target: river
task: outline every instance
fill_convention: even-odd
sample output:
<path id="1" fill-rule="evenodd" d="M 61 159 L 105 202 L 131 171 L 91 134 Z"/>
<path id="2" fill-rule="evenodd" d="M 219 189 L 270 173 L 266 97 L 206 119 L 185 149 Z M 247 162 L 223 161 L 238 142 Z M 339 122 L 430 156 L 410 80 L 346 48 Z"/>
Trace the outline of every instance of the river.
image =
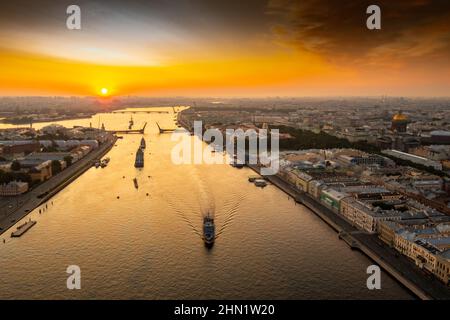
<path id="1" fill-rule="evenodd" d="M 91 168 L 47 203 L 47 209 L 38 208 L 28 215 L 38 223 L 21 238 L 9 238 L 10 231 L 3 234 L 6 244 L 0 244 L 0 299 L 232 299 L 412 299 L 411 294 L 383 271 L 380 290 L 368 290 L 366 286 L 366 268 L 373 263 L 359 252 L 350 250 L 331 228 L 306 208 L 297 204 L 285 194 L 272 185 L 260 190 L 246 180 L 253 172 L 248 169 L 235 169 L 228 165 L 189 164 L 177 165 L 171 162 L 171 151 L 175 142 L 171 141 L 171 134 L 159 134 L 155 121 L 165 128 L 173 125 L 173 114 L 133 114 L 136 129 L 148 122 L 146 133 L 145 166 L 143 170 L 134 169 L 134 157 L 142 135 L 125 135 L 107 155 L 112 159 L 105 169 Z M 127 129 L 130 114 L 99 114 L 92 118 L 63 121 L 59 123 L 66 126 L 104 123 L 107 129 Z M 213 207 L 218 237 L 212 250 L 205 249 L 201 238 L 202 212 Z M 68 290 L 66 267 L 77 264 L 81 270 L 81 290 Z M 140 188 L 134 188 L 133 180 L 136 176 Z M 41 123 L 34 126 L 39 128 L 47 124 Z M 0 124 L 0 128 L 15 126 Z"/>

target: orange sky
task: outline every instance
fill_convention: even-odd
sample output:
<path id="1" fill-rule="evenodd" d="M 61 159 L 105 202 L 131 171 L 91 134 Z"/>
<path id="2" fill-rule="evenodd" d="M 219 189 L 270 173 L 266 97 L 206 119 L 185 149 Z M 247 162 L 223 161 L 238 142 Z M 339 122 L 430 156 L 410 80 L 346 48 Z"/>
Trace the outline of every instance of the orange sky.
<path id="1" fill-rule="evenodd" d="M 427 16 L 426 23 L 407 25 L 410 19 L 420 20 L 422 16 L 413 16 L 425 11 L 433 1 L 403 2 L 404 11 L 413 17 L 399 16 L 396 8 L 386 8 L 384 25 L 386 29 L 372 33 L 365 29 L 363 6 L 347 7 L 353 18 L 343 24 L 339 19 L 341 7 L 336 7 L 336 16 L 332 17 L 317 9 L 327 5 L 334 6 L 333 2 L 315 0 L 299 2 L 290 0 L 250 1 L 237 17 L 234 8 L 207 7 L 201 0 L 195 10 L 207 10 L 197 22 L 187 8 L 159 8 L 159 15 L 149 16 L 139 7 L 107 6 L 101 3 L 81 5 L 84 19 L 83 30 L 71 31 L 65 28 L 65 15 L 59 14 L 64 6 L 58 7 L 53 19 L 33 15 L 23 23 L 18 23 L 13 14 L 24 7 L 13 5 L 4 9 L 0 27 L 0 95 L 99 95 L 102 88 L 107 88 L 111 95 L 263 96 L 372 95 L 448 96 L 450 86 L 449 47 L 448 6 L 442 9 L 443 15 Z M 175 14 L 175 10 L 178 18 L 172 21 L 158 20 L 161 15 Z M 94 12 L 96 19 L 88 19 Z M 99 16 L 96 9 L 104 15 Z M 308 26 L 320 26 L 314 29 Z"/>

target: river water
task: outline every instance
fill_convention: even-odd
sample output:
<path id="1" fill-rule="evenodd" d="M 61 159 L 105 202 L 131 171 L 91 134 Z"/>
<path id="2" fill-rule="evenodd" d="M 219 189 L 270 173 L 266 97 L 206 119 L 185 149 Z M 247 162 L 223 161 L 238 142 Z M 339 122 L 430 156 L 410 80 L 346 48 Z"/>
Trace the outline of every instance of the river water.
<path id="1" fill-rule="evenodd" d="M 0 299 L 24 298 L 29 299 L 171 299 L 411 299 L 412 295 L 386 274 L 382 272 L 382 290 L 368 290 L 366 286 L 366 268 L 373 263 L 360 253 L 349 249 L 333 230 L 306 208 L 295 203 L 285 194 L 272 185 L 261 189 L 248 182 L 246 178 L 254 173 L 249 169 L 235 169 L 228 165 L 187 164 L 178 166 L 171 161 L 171 150 L 176 142 L 171 141 L 171 134 L 159 134 L 156 121 L 163 127 L 173 126 L 173 114 L 133 114 L 136 129 L 148 122 L 146 133 L 145 167 L 141 170 L 134 168 L 134 158 L 142 135 L 125 135 L 107 155 L 112 159 L 105 169 L 90 169 L 47 203 L 28 215 L 38 223 L 21 238 L 8 238 L 11 230 L 1 235 L 7 242 L 0 244 Z M 127 129 L 130 114 L 99 114 L 90 119 L 63 121 L 59 123 L 66 126 L 104 123 L 107 129 Z M 202 213 L 209 209 L 214 211 L 218 237 L 212 250 L 205 249 L 201 238 Z M 81 270 L 81 290 L 68 290 L 66 267 L 77 264 Z M 134 188 L 133 180 L 136 176 L 140 188 Z M 2 123 L 0 128 L 13 127 Z M 35 124 L 39 128 L 47 124 Z"/>

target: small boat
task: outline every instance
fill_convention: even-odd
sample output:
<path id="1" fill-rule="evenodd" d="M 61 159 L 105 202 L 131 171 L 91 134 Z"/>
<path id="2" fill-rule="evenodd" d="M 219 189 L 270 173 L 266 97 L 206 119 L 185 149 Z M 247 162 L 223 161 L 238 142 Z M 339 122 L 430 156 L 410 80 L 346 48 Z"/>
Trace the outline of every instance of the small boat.
<path id="1" fill-rule="evenodd" d="M 146 143 L 144 138 L 142 138 L 140 143 L 140 147 L 141 149 L 145 149 L 146 147 Z"/>
<path id="2" fill-rule="evenodd" d="M 209 248 L 213 246 L 215 238 L 215 230 L 214 219 L 209 216 L 209 213 L 205 218 L 204 216 L 203 225 L 203 238 L 205 245 L 205 246 Z"/>
<path id="3" fill-rule="evenodd" d="M 94 165 L 96 169 L 97 168 L 100 167 L 100 161 L 96 161 Z"/>
<path id="4" fill-rule="evenodd" d="M 253 183 L 253 181 L 254 183 L 256 179 L 260 179 L 261 177 L 257 175 L 253 175 L 248 177 L 248 181 Z"/>
<path id="5" fill-rule="evenodd" d="M 235 160 L 237 161 L 233 161 L 231 164 L 231 166 L 236 167 L 234 168 L 242 169 L 244 166 L 244 164 L 239 162 L 240 161 Z"/>
<path id="6" fill-rule="evenodd" d="M 255 186 L 259 187 L 263 187 L 267 186 L 267 182 L 263 179 L 255 179 L 254 182 Z"/>
<path id="7" fill-rule="evenodd" d="M 139 186 L 138 185 L 137 179 L 135 177 L 133 180 L 135 188 L 138 189 Z"/>
<path id="8" fill-rule="evenodd" d="M 136 153 L 135 164 L 135 166 L 136 168 L 140 168 L 144 167 L 144 154 L 141 148 L 139 148 Z"/>

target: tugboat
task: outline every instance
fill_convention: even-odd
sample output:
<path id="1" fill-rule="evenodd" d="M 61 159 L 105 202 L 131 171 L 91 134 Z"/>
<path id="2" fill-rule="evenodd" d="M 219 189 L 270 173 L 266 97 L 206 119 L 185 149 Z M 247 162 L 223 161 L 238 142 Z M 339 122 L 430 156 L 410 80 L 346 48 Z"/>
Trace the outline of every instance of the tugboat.
<path id="1" fill-rule="evenodd" d="M 146 143 L 144 138 L 142 138 L 140 143 L 140 147 L 141 149 L 145 149 L 146 147 Z"/>
<path id="2" fill-rule="evenodd" d="M 215 230 L 214 219 L 209 216 L 209 213 L 203 220 L 203 238 L 205 245 L 207 248 L 211 248 L 213 246 L 215 238 Z"/>
<path id="3" fill-rule="evenodd" d="M 144 154 L 141 148 L 139 148 L 136 153 L 135 165 L 133 165 L 137 168 L 143 168 L 144 166 Z"/>

